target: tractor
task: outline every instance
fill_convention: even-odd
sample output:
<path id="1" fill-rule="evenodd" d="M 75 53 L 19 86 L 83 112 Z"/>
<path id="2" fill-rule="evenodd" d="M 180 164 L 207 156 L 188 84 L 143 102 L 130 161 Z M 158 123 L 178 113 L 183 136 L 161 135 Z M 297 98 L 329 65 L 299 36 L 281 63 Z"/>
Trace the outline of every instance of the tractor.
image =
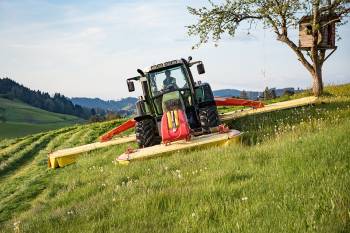
<path id="1" fill-rule="evenodd" d="M 197 136 L 217 131 L 220 124 L 219 116 L 211 87 L 208 83 L 203 83 L 199 81 L 195 82 L 190 68 L 196 64 L 198 75 L 205 74 L 205 69 L 202 61 L 192 61 L 192 56 L 187 59 L 174 60 L 154 65 L 145 70 L 137 69 L 139 76 L 126 79 L 129 92 L 135 91 L 134 81 L 139 81 L 142 88 L 143 95 L 139 97 L 136 103 L 136 115 L 134 119 L 136 122 L 135 128 L 136 140 L 139 148 L 143 148 L 163 143 L 168 143 L 183 139 L 190 140 L 191 136 Z"/>
<path id="2" fill-rule="evenodd" d="M 241 131 L 230 129 L 220 123 L 220 117 L 223 121 L 236 118 L 238 113 L 234 112 L 219 117 L 217 106 L 246 106 L 254 108 L 261 108 L 265 106 L 262 102 L 228 97 L 214 97 L 210 85 L 199 81 L 195 82 L 190 68 L 196 64 L 198 75 L 204 74 L 205 70 L 202 61 L 194 61 L 190 58 L 170 61 L 154 65 L 145 70 L 137 69 L 138 76 L 126 79 L 129 92 L 135 91 L 134 81 L 140 82 L 143 93 L 136 103 L 136 115 L 130 119 L 103 134 L 98 142 L 77 147 L 60 150 L 49 154 L 49 167 L 55 168 L 64 166 L 74 162 L 77 154 L 104 147 L 136 141 L 140 149 L 128 148 L 126 152 L 117 157 L 116 161 L 120 164 L 126 164 L 131 161 L 149 158 L 176 151 L 185 150 L 211 145 L 226 145 L 230 143 L 239 142 Z M 135 135 L 117 138 L 112 140 L 113 137 L 124 132 L 135 127 Z"/>

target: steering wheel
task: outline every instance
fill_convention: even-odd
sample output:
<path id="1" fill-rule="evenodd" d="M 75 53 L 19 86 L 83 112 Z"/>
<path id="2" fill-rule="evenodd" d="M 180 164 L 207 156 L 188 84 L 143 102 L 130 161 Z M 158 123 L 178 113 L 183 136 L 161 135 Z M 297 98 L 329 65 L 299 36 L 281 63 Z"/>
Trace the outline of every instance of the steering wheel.
<path id="1" fill-rule="evenodd" d="M 176 84 L 170 84 L 168 85 L 164 88 L 164 91 L 171 90 L 169 91 L 173 91 L 179 88 L 178 87 Z"/>

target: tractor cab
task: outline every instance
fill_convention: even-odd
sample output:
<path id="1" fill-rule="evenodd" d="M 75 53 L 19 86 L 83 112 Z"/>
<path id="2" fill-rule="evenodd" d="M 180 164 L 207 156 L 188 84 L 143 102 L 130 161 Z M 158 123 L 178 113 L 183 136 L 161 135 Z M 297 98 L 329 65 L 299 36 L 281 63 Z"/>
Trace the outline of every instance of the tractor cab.
<path id="1" fill-rule="evenodd" d="M 185 64 L 179 62 L 179 63 L 173 66 L 167 67 L 160 69 L 152 70 L 147 74 L 149 82 L 150 96 L 153 101 L 156 114 L 161 116 L 163 113 L 162 105 L 163 95 L 173 92 L 179 92 L 184 103 L 186 108 L 194 105 L 193 102 L 194 91 L 193 90 L 194 84 L 193 80 L 189 74 L 190 70 L 187 70 Z"/>
<path id="2" fill-rule="evenodd" d="M 186 124 L 191 132 L 209 132 L 209 128 L 217 126 L 219 124 L 217 111 L 213 95 L 209 84 L 203 84 L 199 82 L 194 82 L 190 67 L 196 64 L 198 73 L 201 74 L 205 73 L 204 66 L 201 61 L 191 62 L 192 58 L 190 56 L 188 60 L 180 59 L 154 65 L 144 71 L 138 69 L 139 76 L 127 79 L 127 82 L 129 91 L 134 91 L 135 89 L 133 81 L 140 81 L 142 86 L 143 94 L 136 103 L 136 108 L 137 112 L 135 118 L 137 123 L 136 128 L 136 135 L 140 135 L 140 140 L 138 140 L 140 147 L 148 146 L 159 143 L 148 138 L 156 138 L 162 136 L 164 141 L 164 124 L 162 124 L 163 118 L 169 118 L 174 119 L 175 115 L 166 115 L 171 112 L 181 113 L 176 119 L 180 119 L 182 112 Z M 144 123 L 149 128 L 153 128 L 152 136 L 145 135 L 144 130 Z M 208 124 L 208 107 L 210 107 L 212 112 L 211 117 L 214 113 L 213 123 Z M 175 128 L 180 127 L 175 124 Z M 170 119 L 167 126 L 171 123 Z M 141 129 L 138 130 L 138 124 Z M 206 116 L 202 116 L 204 113 Z"/>

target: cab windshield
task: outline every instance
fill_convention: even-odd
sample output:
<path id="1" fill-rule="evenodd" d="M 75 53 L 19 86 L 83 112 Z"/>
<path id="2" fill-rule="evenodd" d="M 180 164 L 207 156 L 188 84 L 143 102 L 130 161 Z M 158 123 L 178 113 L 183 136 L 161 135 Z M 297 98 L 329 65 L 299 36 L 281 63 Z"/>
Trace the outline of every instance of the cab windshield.
<path id="1" fill-rule="evenodd" d="M 186 79 L 186 75 L 183 66 L 179 66 L 171 68 L 165 70 L 157 71 L 149 73 L 151 91 L 153 96 L 156 96 L 169 91 L 187 88 L 189 88 Z"/>

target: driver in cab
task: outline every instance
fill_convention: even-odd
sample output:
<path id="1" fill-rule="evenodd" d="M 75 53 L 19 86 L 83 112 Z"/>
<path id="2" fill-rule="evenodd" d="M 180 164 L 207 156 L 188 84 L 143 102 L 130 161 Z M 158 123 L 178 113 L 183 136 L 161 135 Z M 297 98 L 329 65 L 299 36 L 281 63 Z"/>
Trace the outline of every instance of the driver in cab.
<path id="1" fill-rule="evenodd" d="M 164 90 L 172 88 L 177 88 L 176 81 L 177 80 L 173 77 L 171 77 L 171 72 L 170 70 L 166 70 L 165 73 L 166 78 L 163 81 L 163 88 Z"/>

